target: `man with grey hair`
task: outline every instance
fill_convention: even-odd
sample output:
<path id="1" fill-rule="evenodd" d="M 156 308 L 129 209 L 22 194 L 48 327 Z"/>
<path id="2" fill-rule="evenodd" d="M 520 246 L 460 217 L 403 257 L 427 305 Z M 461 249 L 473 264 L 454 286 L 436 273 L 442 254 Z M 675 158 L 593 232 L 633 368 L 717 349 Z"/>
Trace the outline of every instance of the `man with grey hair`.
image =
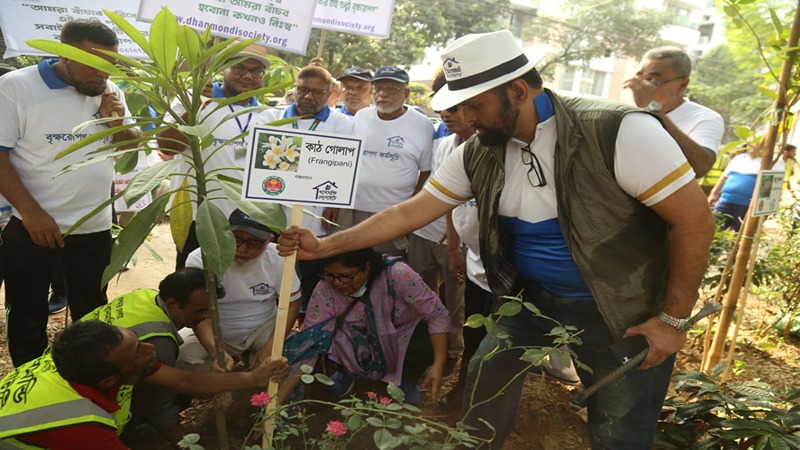
<path id="1" fill-rule="evenodd" d="M 713 110 L 693 102 L 684 97 L 690 79 L 692 63 L 688 55 L 678 47 L 664 46 L 652 49 L 644 55 L 635 76 L 625 81 L 624 87 L 631 89 L 636 105 L 658 115 L 663 122 L 668 132 L 679 145 L 682 151 L 698 177 L 702 177 L 710 170 L 716 159 L 716 153 L 720 145 L 724 129 L 723 118 Z"/>

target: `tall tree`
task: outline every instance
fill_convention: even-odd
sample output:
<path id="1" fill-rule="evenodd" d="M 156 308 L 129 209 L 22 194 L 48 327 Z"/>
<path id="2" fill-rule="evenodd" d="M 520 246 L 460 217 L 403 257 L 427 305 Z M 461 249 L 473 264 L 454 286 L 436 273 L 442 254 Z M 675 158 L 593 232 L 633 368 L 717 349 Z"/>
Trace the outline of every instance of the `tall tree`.
<path id="1" fill-rule="evenodd" d="M 758 129 L 762 126 L 774 99 L 781 62 L 785 55 L 785 43 L 796 4 L 790 0 L 722 2 L 720 8 L 725 10 L 726 42 L 719 48 L 712 49 L 698 62 L 688 93 L 692 98 L 722 114 L 727 124 Z M 796 103 L 798 81 L 794 79 L 789 87 L 787 106 Z"/>
<path id="2" fill-rule="evenodd" d="M 605 57 L 613 54 L 619 57 L 630 57 L 638 59 L 647 50 L 661 44 L 659 32 L 670 20 L 664 12 L 648 8 L 635 8 L 631 0 L 567 0 L 562 5 L 563 17 L 559 18 L 540 16 L 534 17 L 524 31 L 524 37 L 536 43 L 546 44 L 555 49 L 538 68 L 544 77 L 552 77 L 555 67 L 562 64 L 577 62 L 587 65 L 593 59 Z"/>
<path id="3" fill-rule="evenodd" d="M 396 0 L 390 37 L 384 40 L 346 33 L 327 31 L 322 54 L 326 67 L 335 75 L 341 74 L 347 67 L 358 66 L 374 70 L 380 66 L 393 64 L 404 66 L 419 62 L 424 57 L 424 48 L 432 46 L 443 46 L 453 39 L 468 33 L 491 31 L 507 28 L 511 13 L 509 0 Z M 282 55 L 287 61 L 298 66 L 304 66 L 316 54 L 320 39 L 321 30 L 314 28 L 309 39 L 308 56 Z"/>

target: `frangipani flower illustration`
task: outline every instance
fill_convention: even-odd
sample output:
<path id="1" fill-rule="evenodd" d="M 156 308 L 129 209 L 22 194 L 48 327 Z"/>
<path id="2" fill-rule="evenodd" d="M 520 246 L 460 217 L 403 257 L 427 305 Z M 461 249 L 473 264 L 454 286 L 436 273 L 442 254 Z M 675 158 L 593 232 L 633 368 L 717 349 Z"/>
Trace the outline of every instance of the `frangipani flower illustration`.
<path id="1" fill-rule="evenodd" d="M 301 151 L 299 146 L 302 142 L 302 138 L 289 135 L 282 135 L 266 134 L 258 136 L 258 150 L 261 158 L 256 165 L 257 168 L 284 171 L 297 172 L 300 160 L 300 155 Z"/>

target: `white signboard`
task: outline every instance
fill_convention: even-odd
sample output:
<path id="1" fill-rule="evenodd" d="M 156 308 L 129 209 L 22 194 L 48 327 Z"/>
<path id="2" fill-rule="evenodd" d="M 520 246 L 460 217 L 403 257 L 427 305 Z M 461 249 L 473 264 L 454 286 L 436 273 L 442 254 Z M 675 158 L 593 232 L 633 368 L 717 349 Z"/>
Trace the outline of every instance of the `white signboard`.
<path id="1" fill-rule="evenodd" d="M 362 144 L 362 140 L 347 136 L 324 134 L 314 132 L 289 130 L 282 128 L 256 128 L 251 129 L 242 193 L 242 199 L 247 200 L 352 208 L 355 199 L 357 178 Z"/>
<path id="2" fill-rule="evenodd" d="M 394 7 L 394 0 L 316 0 L 317 5 L 312 25 L 317 28 L 375 37 L 384 39 L 389 38 Z"/>
<path id="3" fill-rule="evenodd" d="M 3 58 L 9 58 L 22 55 L 50 56 L 46 53 L 32 48 L 25 44 L 26 40 L 38 39 L 59 41 L 61 28 L 65 22 L 75 19 L 96 19 L 106 24 L 117 33 L 119 41 L 119 53 L 131 58 L 142 58 L 147 55 L 102 12 L 103 8 L 111 10 L 125 19 L 147 36 L 149 31 L 149 24 L 136 21 L 136 15 L 139 5 L 139 0 L 115 0 L 111 2 L 106 0 L 3 0 L 0 3 L 0 22 L 7 47 Z"/>
<path id="4" fill-rule="evenodd" d="M 212 35 L 242 39 L 260 38 L 263 45 L 303 55 L 306 51 L 316 0 L 141 0 L 138 17 L 141 21 L 152 21 L 164 5 L 177 17 L 179 23 L 201 31 L 210 26 Z"/>
<path id="5" fill-rule="evenodd" d="M 754 202 L 752 216 L 762 216 L 771 214 L 777 212 L 780 204 L 783 182 L 785 171 L 760 171 L 756 184 L 756 190 L 754 194 Z"/>

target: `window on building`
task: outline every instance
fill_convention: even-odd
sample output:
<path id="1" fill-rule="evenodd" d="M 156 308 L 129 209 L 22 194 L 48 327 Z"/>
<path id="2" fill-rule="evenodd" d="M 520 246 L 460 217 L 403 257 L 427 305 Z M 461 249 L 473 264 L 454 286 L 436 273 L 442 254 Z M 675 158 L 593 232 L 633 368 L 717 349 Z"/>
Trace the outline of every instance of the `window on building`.
<path id="1" fill-rule="evenodd" d="M 600 97 L 606 97 L 606 82 L 610 73 L 589 69 L 585 69 L 568 66 L 562 69 L 559 84 L 559 89 L 585 95 Z"/>

